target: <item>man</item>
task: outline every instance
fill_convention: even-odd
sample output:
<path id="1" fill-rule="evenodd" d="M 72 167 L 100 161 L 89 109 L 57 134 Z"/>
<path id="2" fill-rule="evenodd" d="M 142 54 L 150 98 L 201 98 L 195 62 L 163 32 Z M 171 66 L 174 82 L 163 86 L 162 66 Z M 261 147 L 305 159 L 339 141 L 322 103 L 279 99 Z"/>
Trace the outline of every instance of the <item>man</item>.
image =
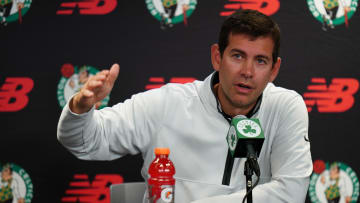
<path id="1" fill-rule="evenodd" d="M 348 194 L 349 193 L 344 177 L 341 176 L 340 169 L 337 163 L 335 161 L 330 167 L 329 175 L 328 177 L 322 176 L 321 178 L 321 182 L 325 187 L 326 188 L 324 192 L 326 198 L 328 203 L 336 203 L 343 202 L 350 203 L 351 201 L 351 194 L 352 193 Z M 340 201 L 341 197 L 345 201 Z"/>
<path id="2" fill-rule="evenodd" d="M 7 17 L 12 14 L 24 8 L 24 1 L 26 0 L 0 0 L 0 24 L 3 25 L 7 26 Z M 13 5 L 16 5 L 14 8 Z"/>
<path id="3" fill-rule="evenodd" d="M 74 96 L 64 108 L 58 124 L 58 140 L 80 159 L 103 160 L 112 160 L 128 154 L 142 153 L 144 164 L 141 172 L 146 181 L 148 177 L 147 171 L 154 154 L 154 147 L 169 147 L 171 152 L 170 156 L 176 167 L 175 203 L 198 201 L 196 203 L 223 202 L 241 202 L 245 193 L 244 159 L 233 159 L 229 156 L 226 138 L 232 116 L 241 115 L 259 119 L 264 130 L 265 140 L 258 160 L 261 172 L 259 185 L 253 190 L 253 202 L 279 202 L 304 203 L 312 167 L 310 148 L 307 136 L 308 132 L 308 119 L 306 107 L 301 96 L 295 92 L 275 86 L 271 83 L 277 76 L 281 61 L 279 57 L 280 33 L 278 26 L 267 16 L 252 10 L 244 10 L 230 16 L 222 25 L 218 44 L 211 46 L 211 59 L 215 72 L 202 81 L 197 81 L 183 85 L 179 84 L 169 84 L 157 89 L 134 95 L 123 103 L 98 111 L 93 109 L 94 104 L 105 97 L 111 90 L 119 72 L 119 68 L 117 64 L 89 79 L 79 93 Z M 231 174 L 230 182 L 222 181 Z M 232 167 L 224 167 L 232 162 Z"/>
<path id="4" fill-rule="evenodd" d="M 13 199 L 17 200 L 16 203 L 24 203 L 25 201 L 24 197 L 22 197 L 19 191 L 19 184 L 17 180 L 13 178 L 13 172 L 11 167 L 10 164 L 6 164 L 3 168 L 1 172 L 0 185 L 0 203 L 13 203 Z"/>
<path id="5" fill-rule="evenodd" d="M 325 28 L 329 27 L 333 29 L 334 28 L 333 21 L 336 17 L 339 6 L 339 4 L 338 0 L 323 0 L 323 4 L 325 9 L 325 13 L 322 15 L 323 19 L 323 28 L 326 32 L 327 29 Z"/>
<path id="6" fill-rule="evenodd" d="M 175 15 L 179 5 L 180 7 L 181 5 L 183 13 L 187 11 L 189 8 L 189 0 L 161 0 L 164 11 L 164 12 L 160 14 L 162 19 L 161 22 L 161 27 L 162 29 L 166 29 L 167 27 L 171 27 L 173 26 L 173 22 L 172 21 L 175 16 Z"/>
<path id="7" fill-rule="evenodd" d="M 77 92 L 80 91 L 81 87 L 86 83 L 89 78 L 90 75 L 88 71 L 86 66 L 84 65 L 79 68 L 79 73 L 73 77 L 70 78 L 69 85 L 73 90 Z"/>

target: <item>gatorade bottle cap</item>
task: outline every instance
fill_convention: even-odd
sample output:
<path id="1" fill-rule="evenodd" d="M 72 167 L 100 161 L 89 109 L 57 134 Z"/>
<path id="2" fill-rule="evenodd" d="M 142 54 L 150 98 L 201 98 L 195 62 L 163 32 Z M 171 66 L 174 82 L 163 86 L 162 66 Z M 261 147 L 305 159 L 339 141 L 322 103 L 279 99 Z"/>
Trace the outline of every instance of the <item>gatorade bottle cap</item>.
<path id="1" fill-rule="evenodd" d="M 155 148 L 155 154 L 160 155 L 158 154 L 163 154 L 168 155 L 170 152 L 169 148 Z"/>

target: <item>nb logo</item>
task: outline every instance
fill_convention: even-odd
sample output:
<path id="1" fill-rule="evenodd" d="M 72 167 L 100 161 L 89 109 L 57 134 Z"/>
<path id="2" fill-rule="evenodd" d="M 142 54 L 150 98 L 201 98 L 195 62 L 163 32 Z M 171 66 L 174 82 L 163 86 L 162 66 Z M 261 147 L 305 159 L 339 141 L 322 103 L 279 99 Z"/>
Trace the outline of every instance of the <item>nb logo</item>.
<path id="1" fill-rule="evenodd" d="M 165 85 L 165 79 L 162 77 L 150 77 L 149 80 L 150 83 L 153 83 L 145 86 L 145 89 L 148 90 L 152 89 L 159 88 L 164 85 Z M 172 77 L 169 82 L 172 83 L 179 83 L 183 84 L 187 83 L 192 82 L 197 79 L 190 77 Z"/>
<path id="2" fill-rule="evenodd" d="M 118 184 L 123 183 L 123 179 L 120 175 L 114 174 L 97 174 L 94 179 L 91 183 L 87 174 L 74 174 L 74 180 L 69 184 L 71 189 L 66 190 L 66 196 L 62 198 L 62 202 L 70 203 L 71 202 L 75 203 L 102 202 L 110 202 L 110 188 L 109 190 L 111 184 Z"/>
<path id="3" fill-rule="evenodd" d="M 60 6 L 61 8 L 57 11 L 57 15 L 70 15 L 74 13 L 78 13 L 82 15 L 103 15 L 107 14 L 111 12 L 116 8 L 117 4 L 117 0 L 73 0 L 71 1 L 67 0 L 67 2 L 63 2 Z"/>
<path id="4" fill-rule="evenodd" d="M 279 0 L 228 0 L 229 3 L 225 4 L 224 7 L 225 11 L 220 12 L 220 16 L 228 16 L 235 12 L 236 10 L 243 9 L 249 9 L 256 10 L 264 14 L 269 16 L 274 14 L 278 11 L 280 7 L 280 3 Z"/>
<path id="5" fill-rule="evenodd" d="M 308 92 L 304 93 L 303 95 L 307 108 L 308 112 L 311 112 L 314 106 L 316 105 L 319 112 L 328 112 L 326 113 L 335 112 L 344 112 L 348 110 L 352 107 L 354 103 L 354 99 L 353 95 L 357 92 L 359 87 L 359 81 L 353 78 L 336 78 L 332 79 L 331 84 L 327 86 L 325 78 L 312 78 L 311 83 L 307 88 Z"/>
<path id="6" fill-rule="evenodd" d="M 24 77 L 8 77 L 10 78 L 6 78 L 5 83 L 1 86 L 0 91 L 0 112 L 15 112 L 20 110 L 24 108 L 28 103 L 29 99 L 27 95 L 32 89 L 34 85 L 34 83 L 32 79 Z"/>

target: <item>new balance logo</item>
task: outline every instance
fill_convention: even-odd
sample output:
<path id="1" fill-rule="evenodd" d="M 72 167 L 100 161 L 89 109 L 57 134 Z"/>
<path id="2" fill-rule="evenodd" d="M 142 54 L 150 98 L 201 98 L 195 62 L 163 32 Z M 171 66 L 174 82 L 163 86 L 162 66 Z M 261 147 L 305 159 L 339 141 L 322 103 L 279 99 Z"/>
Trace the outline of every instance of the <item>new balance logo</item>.
<path id="1" fill-rule="evenodd" d="M 220 16 L 228 16 L 235 12 L 236 10 L 243 9 L 248 9 L 257 10 L 262 13 L 269 16 L 274 14 L 278 11 L 280 7 L 280 3 L 279 0 L 228 0 L 229 3 L 225 4 L 224 7 L 225 11 L 220 12 Z"/>
<path id="2" fill-rule="evenodd" d="M 116 8 L 117 4 L 117 0 L 71 0 L 73 1 L 65 0 L 68 2 L 62 2 L 60 6 L 61 8 L 57 11 L 57 15 L 70 15 L 74 13 L 78 13 L 84 15 L 103 15 L 107 14 L 111 12 Z"/>
<path id="3" fill-rule="evenodd" d="M 6 78 L 5 83 L 1 86 L 0 91 L 0 112 L 15 112 L 20 110 L 24 108 L 28 103 L 29 99 L 27 95 L 32 89 L 34 85 L 34 83 L 32 79 L 24 77 L 10 77 Z"/>
<path id="4" fill-rule="evenodd" d="M 348 110 L 352 107 L 354 103 L 354 99 L 353 95 L 358 91 L 359 85 L 359 80 L 352 78 L 336 78 L 332 79 L 331 84 L 327 86 L 325 78 L 312 78 L 311 83 L 307 88 L 309 92 L 303 94 L 304 99 L 307 106 L 308 112 L 311 112 L 314 106 L 316 105 L 319 112 L 328 112 L 326 113 L 335 112 L 344 112 Z"/>
<path id="5" fill-rule="evenodd" d="M 100 174 L 96 175 L 94 180 L 90 183 L 88 175 L 84 174 L 74 174 L 74 180 L 70 184 L 70 189 L 66 190 L 66 196 L 62 198 L 62 203 L 87 203 L 91 202 L 95 203 L 110 203 L 110 185 L 123 183 L 123 179 L 120 175 L 114 174 Z"/>
<path id="6" fill-rule="evenodd" d="M 147 90 L 152 89 L 159 88 L 164 85 L 165 85 L 165 79 L 162 77 L 150 77 L 149 80 L 150 83 L 153 83 L 145 86 L 146 91 Z M 192 82 L 197 79 L 190 77 L 172 77 L 169 82 L 172 83 L 179 83 L 183 84 L 187 83 Z"/>

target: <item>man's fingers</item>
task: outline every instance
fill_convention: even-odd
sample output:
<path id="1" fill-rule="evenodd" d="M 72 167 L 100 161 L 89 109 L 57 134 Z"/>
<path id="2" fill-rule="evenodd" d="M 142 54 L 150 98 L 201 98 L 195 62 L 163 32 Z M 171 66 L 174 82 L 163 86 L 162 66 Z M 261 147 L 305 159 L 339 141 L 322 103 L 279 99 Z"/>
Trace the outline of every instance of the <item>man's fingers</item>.
<path id="1" fill-rule="evenodd" d="M 94 93 L 92 91 L 85 89 L 83 91 L 83 95 L 88 98 L 94 96 Z"/>
<path id="2" fill-rule="evenodd" d="M 104 70 L 99 72 L 95 75 L 90 77 L 83 89 L 82 91 L 82 95 L 86 98 L 94 97 L 96 93 L 96 95 L 102 91 L 106 91 L 108 90 L 101 88 L 103 87 L 105 82 L 111 85 L 111 87 L 114 83 L 118 75 L 119 71 L 119 66 L 118 64 L 114 64 L 111 68 L 110 70 Z"/>
<path id="3" fill-rule="evenodd" d="M 109 70 L 103 70 L 99 73 L 106 76 L 108 76 L 109 72 Z"/>
<path id="4" fill-rule="evenodd" d="M 106 74 L 99 74 L 95 75 L 93 79 L 99 81 L 105 81 L 106 77 L 107 78 Z"/>
<path id="5" fill-rule="evenodd" d="M 109 74 L 109 70 L 102 70 L 102 71 L 97 73 L 95 76 L 98 77 L 103 77 L 107 78 Z"/>
<path id="6" fill-rule="evenodd" d="M 111 68 L 109 73 L 108 80 L 109 84 L 113 85 L 118 76 L 120 68 L 118 64 L 113 64 Z"/>
<path id="7" fill-rule="evenodd" d="M 94 79 L 89 81 L 88 87 L 92 90 L 99 87 L 103 85 L 103 82 L 99 80 L 95 80 L 97 79 L 95 77 Z"/>

